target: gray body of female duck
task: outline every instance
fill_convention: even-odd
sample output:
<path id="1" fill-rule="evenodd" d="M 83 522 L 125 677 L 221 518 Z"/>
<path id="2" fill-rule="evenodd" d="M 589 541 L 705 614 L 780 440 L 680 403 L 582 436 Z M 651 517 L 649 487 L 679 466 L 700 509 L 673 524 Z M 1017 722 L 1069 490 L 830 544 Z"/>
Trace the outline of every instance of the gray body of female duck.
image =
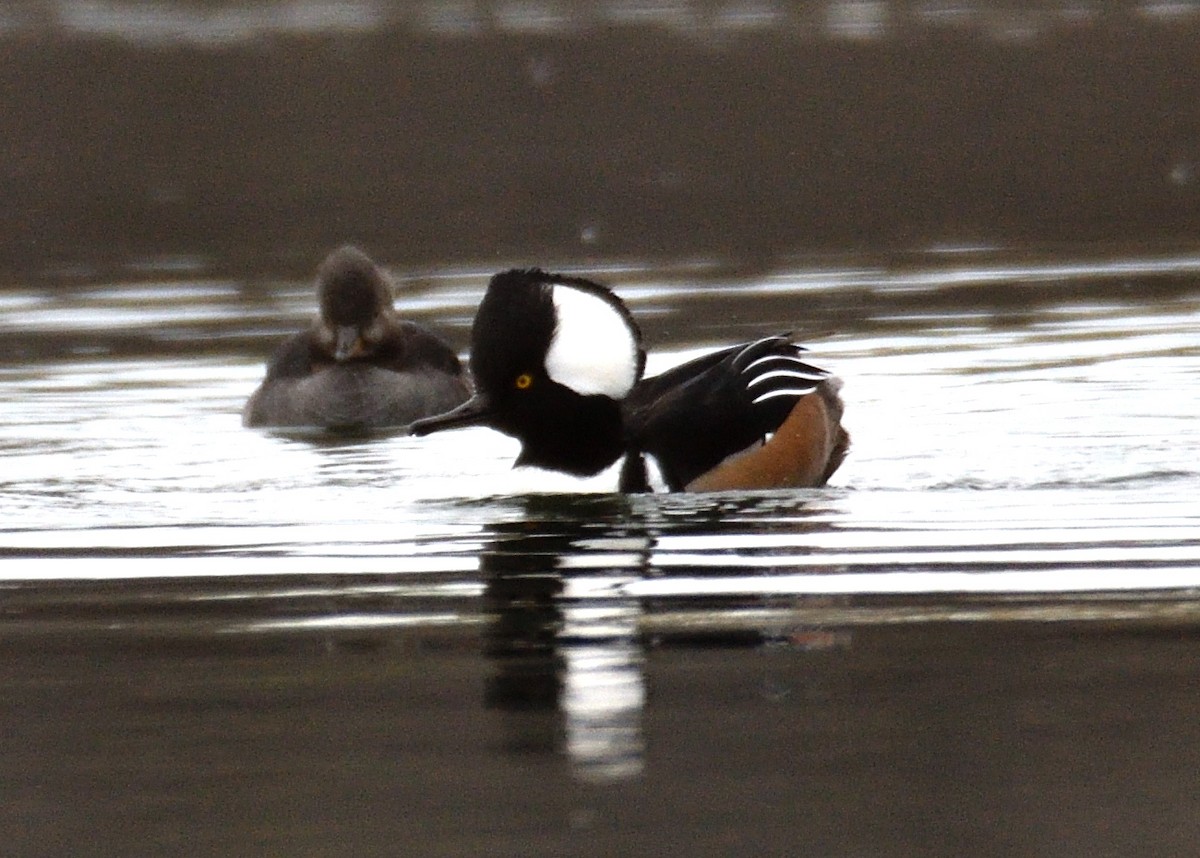
<path id="1" fill-rule="evenodd" d="M 284 340 L 269 360 L 265 379 L 246 404 L 243 413 L 243 424 L 253 427 L 307 427 L 349 431 L 407 426 L 416 420 L 446 412 L 468 399 L 470 388 L 457 355 L 447 343 L 425 327 L 399 318 L 393 306 L 391 283 L 384 272 L 360 250 L 347 246 L 332 252 L 321 265 L 317 278 L 320 312 L 310 328 Z"/>

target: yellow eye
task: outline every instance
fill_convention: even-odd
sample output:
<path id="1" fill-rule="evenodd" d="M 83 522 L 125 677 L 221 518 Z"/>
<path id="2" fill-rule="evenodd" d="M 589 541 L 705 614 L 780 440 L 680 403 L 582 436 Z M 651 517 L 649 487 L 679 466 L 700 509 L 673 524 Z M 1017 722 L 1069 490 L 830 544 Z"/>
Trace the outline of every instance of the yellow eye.
<path id="1" fill-rule="evenodd" d="M 528 373 L 523 373 L 515 379 L 515 387 L 520 390 L 528 389 L 533 384 L 533 377 Z"/>

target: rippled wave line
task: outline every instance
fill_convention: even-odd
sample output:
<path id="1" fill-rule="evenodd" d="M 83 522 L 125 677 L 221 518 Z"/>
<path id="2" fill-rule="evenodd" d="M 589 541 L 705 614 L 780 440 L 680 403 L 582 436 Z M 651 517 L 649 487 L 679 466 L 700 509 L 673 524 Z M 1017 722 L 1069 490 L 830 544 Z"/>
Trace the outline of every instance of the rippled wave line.
<path id="1" fill-rule="evenodd" d="M 1190 564 L 1186 567 L 1148 568 L 1134 565 L 1099 568 L 1050 567 L 1044 569 L 1001 572 L 847 572 L 828 574 L 803 574 L 712 578 L 684 576 L 640 580 L 626 585 L 627 595 L 637 598 L 727 596 L 816 595 L 1004 594 L 1009 593 L 1034 594 L 1116 592 L 1138 592 L 1160 590 L 1200 590 L 1200 568 Z"/>

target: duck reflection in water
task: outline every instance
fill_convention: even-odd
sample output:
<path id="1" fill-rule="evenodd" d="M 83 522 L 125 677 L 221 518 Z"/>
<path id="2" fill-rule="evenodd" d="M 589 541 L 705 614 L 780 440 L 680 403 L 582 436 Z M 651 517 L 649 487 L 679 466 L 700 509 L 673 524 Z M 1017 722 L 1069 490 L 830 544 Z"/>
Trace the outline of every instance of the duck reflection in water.
<path id="1" fill-rule="evenodd" d="M 790 692 L 773 673 L 794 677 L 796 653 L 847 646 L 849 637 L 798 621 L 796 595 L 757 595 L 722 597 L 636 595 L 643 585 L 656 582 L 654 555 L 663 536 L 721 533 L 724 516 L 738 517 L 736 501 L 728 497 L 719 504 L 665 506 L 642 495 L 544 495 L 521 498 L 522 515 L 491 527 L 491 538 L 480 557 L 487 625 L 484 650 L 495 668 L 487 683 L 486 705 L 507 715 L 508 749 L 516 754 L 565 755 L 577 779 L 592 782 L 614 782 L 639 776 L 645 767 L 643 721 L 647 697 L 647 646 L 688 648 L 761 648 L 764 655 L 761 696 L 782 700 Z M 760 569 L 672 567 L 671 576 L 760 577 Z M 808 514 L 802 503 L 774 498 L 787 507 L 789 527 L 803 532 Z"/>
<path id="2" fill-rule="evenodd" d="M 485 581 L 484 605 L 492 616 L 485 651 L 496 667 L 485 694 L 488 706 L 518 716 L 511 719 L 510 750 L 523 753 L 565 753 L 578 779 L 608 783 L 634 777 L 643 771 L 642 711 L 645 703 L 642 648 L 638 638 L 639 601 L 624 594 L 624 585 L 638 577 L 642 558 L 636 555 L 627 566 L 615 562 L 611 568 L 568 570 L 570 556 L 579 556 L 581 542 L 595 533 L 592 516 L 564 510 L 561 497 L 528 497 L 526 518 L 496 526 L 491 544 L 480 556 Z M 617 495 L 592 498 L 587 503 L 622 504 L 625 499 Z M 606 519 L 613 511 L 595 511 Z"/>

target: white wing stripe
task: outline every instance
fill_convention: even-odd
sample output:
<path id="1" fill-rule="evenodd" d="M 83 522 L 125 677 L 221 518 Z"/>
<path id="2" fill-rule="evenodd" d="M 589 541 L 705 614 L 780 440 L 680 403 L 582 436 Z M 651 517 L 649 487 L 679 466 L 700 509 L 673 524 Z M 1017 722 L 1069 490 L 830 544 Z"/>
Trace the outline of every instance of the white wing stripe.
<path id="1" fill-rule="evenodd" d="M 784 360 L 797 363 L 804 363 L 804 361 L 798 354 L 784 354 L 776 353 L 762 356 L 749 363 L 742 371 L 746 372 L 752 369 L 756 366 L 765 362 L 777 360 Z"/>
<path id="2" fill-rule="evenodd" d="M 764 393 L 752 400 L 752 404 L 758 404 L 766 400 L 777 397 L 786 396 L 797 398 L 808 394 L 814 391 L 817 387 L 813 386 L 805 389 L 784 389 L 771 391 Z"/>
<path id="3" fill-rule="evenodd" d="M 827 377 L 823 374 L 817 375 L 791 370 L 773 370 L 775 371 L 766 372 L 759 375 L 747 382 L 747 387 L 751 387 L 772 379 L 779 378 L 786 378 L 804 381 L 818 382 L 822 381 Z"/>

